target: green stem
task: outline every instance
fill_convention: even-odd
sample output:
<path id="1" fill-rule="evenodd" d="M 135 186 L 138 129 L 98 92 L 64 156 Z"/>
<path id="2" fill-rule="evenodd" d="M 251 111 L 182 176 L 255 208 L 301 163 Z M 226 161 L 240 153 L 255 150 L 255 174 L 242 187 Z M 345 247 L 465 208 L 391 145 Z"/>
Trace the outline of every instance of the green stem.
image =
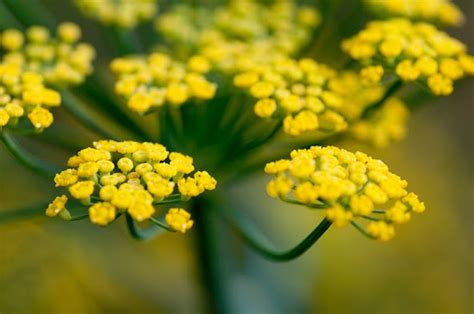
<path id="1" fill-rule="evenodd" d="M 216 229 L 217 218 L 209 208 L 199 202 L 203 200 L 198 200 L 194 203 L 193 212 L 193 217 L 195 221 L 195 229 L 197 232 L 196 241 L 197 239 L 197 252 L 199 257 L 201 274 L 207 293 L 209 308 L 206 313 L 229 313 L 226 298 L 225 287 L 223 284 L 223 271 L 221 267 L 218 244 L 217 241 L 219 237 L 218 232 Z"/>
<path id="2" fill-rule="evenodd" d="M 39 0 L 3 0 L 5 5 L 16 18 L 20 21 L 26 26 L 38 25 L 42 25 L 47 27 L 52 30 L 55 27 L 56 23 L 55 19 L 47 9 L 41 4 Z"/>
<path id="3" fill-rule="evenodd" d="M 170 232 L 175 232 L 174 230 L 170 228 L 170 226 L 163 222 L 153 217 L 150 217 L 150 221 L 154 224 Z"/>
<path id="4" fill-rule="evenodd" d="M 20 209 L 5 211 L 7 212 L 0 212 L 0 223 L 10 222 L 13 221 L 31 218 L 35 217 L 44 216 L 44 211 L 47 207 L 49 203 L 41 203 L 34 206 L 29 207 Z"/>
<path id="5" fill-rule="evenodd" d="M 140 228 L 137 224 L 129 214 L 125 214 L 127 226 L 132 237 L 136 239 L 137 240 L 148 240 L 152 238 L 165 231 L 163 228 L 154 224 L 151 225 L 145 229 Z"/>
<path id="6" fill-rule="evenodd" d="M 106 130 L 100 125 L 96 122 L 92 120 L 90 115 L 88 111 L 84 107 L 83 103 L 73 94 L 67 90 L 61 90 L 62 102 L 63 106 L 80 122 L 85 126 L 97 134 L 109 139 L 117 139 L 117 137 L 113 135 L 107 130 Z"/>
<path id="7" fill-rule="evenodd" d="M 22 27 L 21 23 L 19 23 L 15 17 L 11 14 L 5 4 L 1 1 L 0 2 L 0 28 L 3 29 L 10 28 L 14 28 L 21 29 Z"/>
<path id="8" fill-rule="evenodd" d="M 83 215 L 79 215 L 71 217 L 68 221 L 74 221 L 83 220 L 89 217 L 89 214 L 81 214 Z"/>
<path id="9" fill-rule="evenodd" d="M 285 251 L 279 251 L 269 247 L 263 240 L 259 240 L 258 238 L 262 239 L 263 237 L 249 221 L 235 211 L 233 211 L 232 218 L 229 211 L 224 214 L 227 221 L 234 227 L 237 232 L 250 247 L 268 259 L 279 262 L 290 261 L 302 255 L 314 245 L 329 228 L 332 223 L 326 218 L 323 219 L 310 234 L 303 239 L 297 246 Z"/>
<path id="10" fill-rule="evenodd" d="M 78 87 L 78 90 L 88 98 L 90 98 L 97 107 L 111 116 L 119 123 L 137 135 L 140 139 L 147 140 L 151 140 L 151 138 L 139 125 L 135 120 L 130 117 L 125 109 L 121 107 L 111 94 L 109 92 L 109 88 L 103 83 L 107 78 L 99 74 L 95 73 L 89 77 L 82 85 Z"/>
<path id="11" fill-rule="evenodd" d="M 135 34 L 131 30 L 123 29 L 119 27 L 113 27 L 112 30 L 113 35 L 116 41 L 118 50 L 120 55 L 126 55 L 138 53 L 142 50 L 137 38 Z"/>
<path id="12" fill-rule="evenodd" d="M 59 167 L 54 166 L 46 164 L 41 161 L 31 154 L 25 150 L 21 146 L 8 132 L 4 130 L 3 132 L 0 132 L 1 137 L 3 142 L 12 155 L 25 166 L 29 169 L 39 174 L 48 178 L 52 178 L 56 173 L 60 171 Z"/>
<path id="13" fill-rule="evenodd" d="M 364 119 L 368 117 L 373 112 L 382 106 L 385 102 L 388 99 L 392 96 L 402 87 L 403 83 L 400 79 L 398 79 L 388 88 L 383 97 L 376 102 L 365 109 L 361 116 L 361 119 Z"/>

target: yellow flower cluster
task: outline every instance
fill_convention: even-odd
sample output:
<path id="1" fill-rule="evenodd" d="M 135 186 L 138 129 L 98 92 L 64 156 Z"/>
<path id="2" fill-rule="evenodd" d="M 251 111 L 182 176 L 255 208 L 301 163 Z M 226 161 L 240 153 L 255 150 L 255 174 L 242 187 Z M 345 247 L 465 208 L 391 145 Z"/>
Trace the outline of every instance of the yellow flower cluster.
<path id="1" fill-rule="evenodd" d="M 182 154 L 174 152 L 169 153 L 165 147 L 159 144 L 151 143 L 141 143 L 130 141 L 117 142 L 113 141 L 99 141 L 94 143 L 94 147 L 84 149 L 68 160 L 69 168 L 57 174 L 54 179 L 56 186 L 67 188 L 70 196 L 89 206 L 89 217 L 92 223 L 104 226 L 116 219 L 118 214 L 126 213 L 139 222 L 150 219 L 156 211 L 154 205 L 158 205 L 173 201 L 186 201 L 216 187 L 216 180 L 205 171 L 195 171 L 192 158 Z M 188 213 L 183 209 L 170 209 L 166 216 L 166 220 L 170 227 L 183 233 L 193 225 Z M 47 210 L 47 215 L 54 216 L 65 210 L 66 196 L 62 196 L 54 201 Z"/>
<path id="2" fill-rule="evenodd" d="M 366 84 L 366 82 L 361 74 L 355 71 L 343 71 L 337 73 L 337 76 L 331 78 L 328 85 L 330 90 L 340 95 L 343 100 L 343 105 L 339 108 L 339 112 L 345 116 L 351 122 L 360 118 L 360 116 L 367 107 L 376 102 L 383 97 L 386 89 L 382 84 Z"/>
<path id="3" fill-rule="evenodd" d="M 252 97 L 258 99 L 253 109 L 259 117 L 266 118 L 274 116 L 284 116 L 283 124 L 285 132 L 293 136 L 299 135 L 305 132 L 317 130 L 328 132 L 336 132 L 346 128 L 347 124 L 344 118 L 339 112 L 344 103 L 343 98 L 337 92 L 333 91 L 328 83 L 332 78 L 336 77 L 336 72 L 327 66 L 317 63 L 311 59 L 303 59 L 298 61 L 286 57 L 270 59 L 266 63 L 254 64 L 250 63 L 245 66 L 241 66 L 241 71 L 234 77 L 233 82 L 236 87 L 247 91 Z"/>
<path id="4" fill-rule="evenodd" d="M 43 81 L 43 77 L 37 73 L 23 70 L 22 64 L 10 59 L 0 62 L 0 129 L 8 125 L 13 126 L 17 124 L 23 117 L 28 119 L 36 130 L 40 131 L 50 126 L 53 121 L 53 116 L 49 109 L 60 105 L 61 101 L 61 97 L 59 93 L 54 90 L 45 87 Z"/>
<path id="5" fill-rule="evenodd" d="M 275 1 L 270 4 L 254 0 L 231 0 L 227 4 L 219 6 L 213 9 L 196 8 L 191 6 L 183 5 L 176 6 L 166 13 L 160 16 L 156 21 L 157 29 L 169 40 L 180 46 L 187 45 L 202 47 L 206 46 L 209 38 L 217 36 L 225 39 L 229 42 L 243 42 L 251 44 L 262 42 L 270 43 L 274 49 L 290 54 L 297 52 L 300 48 L 310 40 L 312 31 L 320 22 L 319 12 L 310 7 L 299 7 L 294 0 Z"/>
<path id="6" fill-rule="evenodd" d="M 394 236 L 394 229 L 393 225 L 407 222 L 410 218 L 412 212 L 422 213 L 426 208 L 415 194 L 406 192 L 407 182 L 389 171 L 389 169 L 382 161 L 373 159 L 365 154 L 360 152 L 352 153 L 348 151 L 334 147 L 324 147 L 314 146 L 306 150 L 296 150 L 291 153 L 291 159 L 284 159 L 268 163 L 265 168 L 265 173 L 276 176 L 267 184 L 267 192 L 272 197 L 278 197 L 284 201 L 301 204 L 311 208 L 320 208 L 325 210 L 326 216 L 337 228 L 349 223 L 356 224 L 355 218 L 368 219 L 369 222 L 366 227 L 366 232 L 373 237 L 382 240 L 388 240 Z M 371 216 L 379 214 L 384 216 L 378 218 Z"/>
<path id="7" fill-rule="evenodd" d="M 145 21 L 151 20 L 157 12 L 157 0 L 75 0 L 75 5 L 86 15 L 107 25 L 115 25 L 124 28 L 133 28 L 138 24 Z"/>
<path id="8" fill-rule="evenodd" d="M 14 62 L 22 65 L 24 70 L 40 73 L 48 84 L 57 85 L 76 85 L 82 83 L 86 75 L 92 73 L 92 62 L 95 57 L 95 51 L 93 47 L 88 44 L 78 42 L 81 36 L 81 30 L 75 23 L 66 22 L 59 25 L 56 31 L 58 37 L 52 37 L 48 29 L 42 26 L 33 26 L 27 29 L 25 35 L 21 32 L 15 29 L 10 29 L 3 31 L 0 35 L 0 45 L 6 52 L 2 59 L 8 62 Z"/>
<path id="9" fill-rule="evenodd" d="M 379 81 L 384 74 L 378 66 L 382 66 L 385 72 L 393 73 L 404 81 L 410 81 L 419 80 L 427 85 L 434 95 L 450 95 L 453 90 L 453 81 L 458 80 L 467 75 L 474 75 L 474 57 L 467 54 L 465 45 L 447 34 L 438 30 L 432 25 L 425 23 L 413 23 L 406 19 L 390 19 L 392 20 L 370 22 L 366 28 L 353 37 L 343 42 L 342 47 L 351 57 L 361 62 L 365 67 L 361 73 L 367 81 L 374 83 Z"/>
<path id="10" fill-rule="evenodd" d="M 423 20 L 425 21 L 439 23 L 451 26 L 460 26 L 464 21 L 464 16 L 461 10 L 450 0 L 365 0 L 366 3 L 375 13 L 381 17 L 390 16 L 396 16 L 409 18 L 413 20 Z"/>
<path id="11" fill-rule="evenodd" d="M 405 137 L 407 130 L 407 122 L 409 115 L 409 111 L 401 100 L 397 98 L 390 98 L 383 104 L 381 108 L 374 112 L 371 117 L 365 120 L 360 120 L 351 126 L 351 132 L 354 138 L 360 141 L 371 143 L 373 145 L 379 147 L 387 147 L 390 143 L 400 141 Z"/>
<path id="12" fill-rule="evenodd" d="M 116 93 L 126 98 L 128 107 L 132 110 L 143 114 L 154 108 L 160 107 L 167 103 L 173 106 L 178 107 L 191 99 L 203 100 L 207 100 L 211 99 L 215 96 L 217 85 L 209 81 L 204 75 L 210 70 L 211 65 L 208 59 L 202 56 L 197 55 L 190 58 L 186 64 L 181 63 L 174 60 L 168 55 L 161 53 L 153 53 L 146 57 L 137 56 L 120 58 L 115 59 L 111 64 L 111 69 L 118 77 L 115 87 Z"/>

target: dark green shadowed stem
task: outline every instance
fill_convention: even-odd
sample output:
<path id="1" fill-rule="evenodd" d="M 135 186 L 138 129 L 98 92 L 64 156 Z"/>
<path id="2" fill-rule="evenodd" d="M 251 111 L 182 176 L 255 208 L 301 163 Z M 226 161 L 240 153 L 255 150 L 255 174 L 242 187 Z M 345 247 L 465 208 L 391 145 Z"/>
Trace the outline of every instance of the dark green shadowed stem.
<path id="1" fill-rule="evenodd" d="M 241 215 L 238 215 L 235 211 L 231 214 L 228 212 L 224 213 L 226 220 L 234 227 L 237 232 L 250 247 L 265 257 L 274 261 L 283 262 L 292 260 L 302 255 L 314 245 L 329 228 L 332 223 L 326 218 L 323 219 L 316 228 L 297 245 L 289 250 L 281 251 L 276 250 L 263 243 L 263 237 L 260 232 L 256 230 L 248 220 Z"/>
<path id="2" fill-rule="evenodd" d="M 165 231 L 163 228 L 155 224 L 150 225 L 150 226 L 145 229 L 140 228 L 130 215 L 126 214 L 125 216 L 128 229 L 132 237 L 137 240 L 148 240 L 152 238 Z"/>
<path id="3" fill-rule="evenodd" d="M 25 166 L 29 169 L 39 174 L 48 178 L 52 178 L 56 173 L 60 171 L 60 168 L 55 166 L 46 164 L 37 158 L 27 151 L 16 141 L 14 137 L 10 135 L 7 131 L 2 131 L 4 132 L 0 132 L 0 135 L 3 142 L 12 155 Z"/>
<path id="4" fill-rule="evenodd" d="M 108 139 L 118 139 L 113 135 L 96 121 L 95 122 L 89 113 L 85 108 L 84 105 L 74 94 L 67 90 L 61 90 L 62 104 L 78 121 L 95 133 Z"/>
<path id="5" fill-rule="evenodd" d="M 192 215 L 195 222 L 194 229 L 196 233 L 196 238 L 197 242 L 196 246 L 198 257 L 200 261 L 200 269 L 204 287 L 207 293 L 208 307 L 206 313 L 229 313 L 226 298 L 225 288 L 223 284 L 223 279 L 224 272 L 221 267 L 220 258 L 220 253 L 218 249 L 218 243 L 219 235 L 217 232 L 217 217 L 209 207 L 213 205 L 203 206 L 203 200 L 196 200 L 193 207 Z"/>
<path id="6" fill-rule="evenodd" d="M 370 106 L 363 112 L 361 117 L 362 119 L 366 118 L 373 112 L 378 109 L 392 96 L 402 87 L 403 83 L 400 79 L 397 79 L 387 90 L 382 98 Z"/>
<path id="7" fill-rule="evenodd" d="M 45 210 L 49 203 L 39 203 L 37 205 L 19 209 L 0 212 L 0 223 L 5 223 L 20 220 L 26 220 L 32 218 L 45 216 Z"/>

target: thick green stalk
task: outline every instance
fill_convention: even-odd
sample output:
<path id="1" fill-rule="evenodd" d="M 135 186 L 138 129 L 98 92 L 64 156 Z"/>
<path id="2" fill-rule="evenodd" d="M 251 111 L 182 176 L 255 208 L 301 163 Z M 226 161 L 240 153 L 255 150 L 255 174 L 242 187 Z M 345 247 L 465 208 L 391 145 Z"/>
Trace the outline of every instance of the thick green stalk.
<path id="1" fill-rule="evenodd" d="M 60 171 L 60 168 L 55 166 L 43 163 L 43 162 L 24 149 L 15 139 L 14 137 L 4 130 L 3 132 L 0 132 L 1 138 L 3 142 L 12 155 L 25 166 L 29 169 L 39 174 L 48 178 L 52 178 L 56 173 Z"/>
<path id="2" fill-rule="evenodd" d="M 202 279 L 207 293 L 207 297 L 209 308 L 205 313 L 229 313 L 226 300 L 225 286 L 223 286 L 223 271 L 220 262 L 221 258 L 218 251 L 218 242 L 219 236 L 216 231 L 217 216 L 214 213 L 208 206 L 203 206 L 202 200 L 198 200 L 194 203 L 193 212 L 193 217 L 195 221 L 195 229 L 197 232 L 196 238 L 197 242 L 196 246 L 199 259 Z"/>

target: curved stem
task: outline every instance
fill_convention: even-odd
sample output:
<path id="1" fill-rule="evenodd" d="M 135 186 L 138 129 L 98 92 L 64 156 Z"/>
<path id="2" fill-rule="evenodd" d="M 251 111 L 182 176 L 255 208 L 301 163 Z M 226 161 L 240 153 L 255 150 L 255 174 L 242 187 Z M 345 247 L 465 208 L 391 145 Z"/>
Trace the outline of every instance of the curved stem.
<path id="1" fill-rule="evenodd" d="M 141 229 L 133 219 L 130 215 L 127 214 L 125 215 L 126 219 L 127 226 L 132 237 L 136 239 L 137 240 L 148 240 L 165 231 L 162 227 L 159 226 L 154 224 L 145 229 Z"/>
<path id="2" fill-rule="evenodd" d="M 101 109 L 112 117 L 123 126 L 128 129 L 141 139 L 150 141 L 152 139 L 139 125 L 134 119 L 130 117 L 126 109 L 122 108 L 113 96 L 109 92 L 107 86 L 103 83 L 107 78 L 96 72 L 87 78 L 87 79 L 82 85 L 77 88 L 80 93 L 88 98 L 92 99 L 95 106 Z"/>
<path id="3" fill-rule="evenodd" d="M 12 221 L 31 218 L 39 216 L 44 216 L 44 209 L 46 209 L 49 203 L 39 203 L 37 205 L 19 209 L 6 211 L 4 212 L 0 212 L 0 223 L 10 222 Z"/>
<path id="4" fill-rule="evenodd" d="M 170 228 L 170 226 L 163 222 L 153 217 L 150 217 L 150 221 L 154 224 L 170 232 L 175 232 L 174 230 Z"/>
<path id="5" fill-rule="evenodd" d="M 361 116 L 361 119 L 367 118 L 372 112 L 376 110 L 384 104 L 386 100 L 395 94 L 400 88 L 403 84 L 403 82 L 399 79 L 397 79 L 387 90 L 382 98 L 381 98 L 376 102 L 365 109 Z"/>
<path id="6" fill-rule="evenodd" d="M 84 108 L 83 104 L 78 100 L 76 96 L 67 90 L 61 90 L 62 102 L 63 106 L 79 121 L 85 126 L 96 133 L 109 139 L 117 139 L 112 134 L 97 123 L 91 119 L 90 115 Z"/>
<path id="7" fill-rule="evenodd" d="M 1 138 L 3 142 L 12 155 L 25 166 L 29 169 L 39 174 L 48 178 L 52 178 L 56 173 L 60 171 L 60 168 L 52 165 L 45 164 L 34 156 L 25 150 L 21 146 L 13 137 L 4 130 L 3 132 L 0 132 Z"/>
<path id="8" fill-rule="evenodd" d="M 89 217 L 89 216 L 88 212 L 87 214 L 84 214 L 71 217 L 68 221 L 76 221 L 85 219 Z"/>
<path id="9" fill-rule="evenodd" d="M 297 246 L 285 251 L 278 251 L 264 244 L 262 240 L 258 240 L 257 238 L 262 238 L 261 233 L 254 228 L 250 222 L 241 215 L 237 216 L 235 210 L 232 218 L 226 216 L 226 220 L 231 224 L 250 247 L 265 257 L 272 260 L 280 262 L 289 261 L 300 256 L 313 246 L 330 227 L 332 223 L 326 217 L 321 221 L 312 232 L 307 235 Z"/>

